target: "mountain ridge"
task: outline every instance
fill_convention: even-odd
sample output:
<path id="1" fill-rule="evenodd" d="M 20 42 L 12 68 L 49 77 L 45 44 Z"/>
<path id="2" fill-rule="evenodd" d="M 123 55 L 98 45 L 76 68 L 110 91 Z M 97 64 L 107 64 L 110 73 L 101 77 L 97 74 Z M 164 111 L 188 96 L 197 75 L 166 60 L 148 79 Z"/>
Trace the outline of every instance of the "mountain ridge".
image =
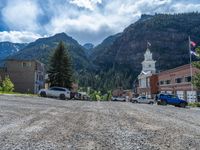
<path id="1" fill-rule="evenodd" d="M 5 42 L 0 42 L 0 61 L 2 61 L 7 58 L 7 57 L 16 53 L 22 49 L 28 44 L 26 43 L 14 43 L 7 41 L 3 41 Z"/>
<path id="2" fill-rule="evenodd" d="M 84 52 L 84 47 L 83 47 L 75 40 L 71 37 L 64 33 L 59 33 L 52 36 L 43 38 L 40 38 L 35 41 L 30 43 L 23 49 L 19 52 L 9 58 L 22 59 L 24 58 L 29 59 L 37 59 L 46 64 L 47 66 L 49 58 L 52 54 L 54 50 L 60 41 L 63 41 L 68 49 L 69 51 L 70 56 L 71 54 L 72 59 L 75 69 L 80 69 L 87 68 L 89 64 L 87 57 Z"/>

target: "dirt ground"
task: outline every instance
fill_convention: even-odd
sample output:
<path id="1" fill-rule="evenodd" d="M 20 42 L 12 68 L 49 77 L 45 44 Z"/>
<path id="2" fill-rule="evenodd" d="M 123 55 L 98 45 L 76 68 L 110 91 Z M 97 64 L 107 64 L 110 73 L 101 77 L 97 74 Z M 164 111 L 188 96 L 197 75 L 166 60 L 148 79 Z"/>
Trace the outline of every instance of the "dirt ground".
<path id="1" fill-rule="evenodd" d="M 200 150 L 200 109 L 192 109 L 188 108 L 184 109 L 171 106 L 163 106 L 139 104 L 134 104 L 127 102 L 100 102 L 78 101 L 64 101 L 45 98 L 33 97 L 6 96 L 0 95 L 0 149 L 4 150 L 74 150 L 78 149 L 85 150 L 137 150 Z"/>

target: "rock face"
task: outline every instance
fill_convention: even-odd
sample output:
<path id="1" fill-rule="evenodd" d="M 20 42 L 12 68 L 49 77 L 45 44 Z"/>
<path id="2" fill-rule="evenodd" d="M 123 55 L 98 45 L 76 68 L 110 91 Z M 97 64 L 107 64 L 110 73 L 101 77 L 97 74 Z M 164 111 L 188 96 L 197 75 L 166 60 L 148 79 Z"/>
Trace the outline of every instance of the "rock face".
<path id="1" fill-rule="evenodd" d="M 7 58 L 7 57 L 16 53 L 25 47 L 27 44 L 23 43 L 19 43 L 5 42 L 0 42 L 0 61 L 1 61 Z"/>
<path id="2" fill-rule="evenodd" d="M 87 43 L 82 46 L 85 48 L 85 52 L 87 56 L 90 56 L 93 50 L 94 46 L 92 43 Z"/>
<path id="3" fill-rule="evenodd" d="M 190 35 L 192 40 L 196 42 L 200 40 L 200 13 L 189 13 L 187 14 L 181 14 L 171 15 L 157 14 L 154 16 L 143 15 L 142 18 L 135 23 L 126 28 L 125 30 L 108 45 L 104 44 L 105 41 L 94 49 L 98 49 L 98 53 L 94 56 L 93 62 L 101 68 L 109 67 L 115 65 L 125 66 L 129 66 L 135 73 L 139 73 L 141 70 L 141 63 L 144 59 L 144 54 L 147 47 L 147 41 L 151 43 L 152 46 L 150 48 L 153 55 L 153 59 L 157 61 L 156 66 L 157 70 L 160 71 L 168 69 L 185 64 L 189 63 L 188 37 Z"/>
<path id="4" fill-rule="evenodd" d="M 86 55 L 85 56 L 84 48 L 75 40 L 71 37 L 68 36 L 64 33 L 60 33 L 51 37 L 45 38 L 41 38 L 29 44 L 22 50 L 15 54 L 16 55 L 11 56 L 11 58 L 20 59 L 37 59 L 46 64 L 48 64 L 49 58 L 52 54 L 54 50 L 60 41 L 63 41 L 66 45 L 72 58 L 73 64 L 76 70 L 86 68 L 89 66 L 89 62 Z"/>
<path id="5" fill-rule="evenodd" d="M 100 44 L 95 47 L 92 52 L 90 56 L 91 60 L 95 61 L 93 62 L 98 61 L 96 62 L 101 61 L 101 58 L 104 57 L 104 54 L 107 53 L 108 50 L 109 52 L 110 48 L 116 39 L 121 36 L 121 33 L 119 33 L 108 37 Z"/>

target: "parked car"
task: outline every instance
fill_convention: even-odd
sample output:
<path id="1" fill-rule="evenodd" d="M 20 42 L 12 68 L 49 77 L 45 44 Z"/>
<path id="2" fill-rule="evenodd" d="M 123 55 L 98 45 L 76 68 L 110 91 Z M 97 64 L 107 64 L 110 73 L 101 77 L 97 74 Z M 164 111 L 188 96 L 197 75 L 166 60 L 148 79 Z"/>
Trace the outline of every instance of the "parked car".
<path id="1" fill-rule="evenodd" d="M 73 98 L 76 100 L 90 100 L 90 97 L 86 94 L 88 93 L 82 92 L 76 92 Z"/>
<path id="2" fill-rule="evenodd" d="M 145 96 L 140 96 L 136 98 L 132 98 L 132 102 L 135 103 L 139 103 L 150 104 L 154 104 L 154 100 L 153 99 L 149 99 Z"/>
<path id="3" fill-rule="evenodd" d="M 185 100 L 180 99 L 178 96 L 171 94 L 161 94 L 157 95 L 157 104 L 160 105 L 168 105 L 166 104 L 173 105 L 178 107 L 182 107 L 185 108 L 188 104 L 189 103 Z"/>
<path id="4" fill-rule="evenodd" d="M 126 97 L 124 96 L 114 96 L 110 99 L 113 101 L 124 101 L 125 102 L 126 101 Z"/>
<path id="5" fill-rule="evenodd" d="M 57 87 L 52 87 L 48 89 L 41 89 L 38 94 L 42 97 L 53 97 L 58 98 L 62 100 L 71 99 L 71 93 L 67 88 Z"/>

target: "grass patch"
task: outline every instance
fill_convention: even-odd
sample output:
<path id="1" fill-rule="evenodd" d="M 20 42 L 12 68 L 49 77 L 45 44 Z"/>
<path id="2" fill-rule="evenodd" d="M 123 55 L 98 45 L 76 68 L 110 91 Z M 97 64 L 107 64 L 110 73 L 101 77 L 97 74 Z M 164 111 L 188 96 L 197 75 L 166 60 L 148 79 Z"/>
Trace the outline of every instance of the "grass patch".
<path id="1" fill-rule="evenodd" d="M 23 96 L 38 96 L 36 94 L 24 93 L 10 92 L 8 92 L 0 91 L 0 94 L 12 94 L 10 95 L 14 94 L 12 95 Z"/>
<path id="2" fill-rule="evenodd" d="M 192 107 L 200 107 L 200 102 L 194 102 L 192 103 L 187 104 Z"/>

